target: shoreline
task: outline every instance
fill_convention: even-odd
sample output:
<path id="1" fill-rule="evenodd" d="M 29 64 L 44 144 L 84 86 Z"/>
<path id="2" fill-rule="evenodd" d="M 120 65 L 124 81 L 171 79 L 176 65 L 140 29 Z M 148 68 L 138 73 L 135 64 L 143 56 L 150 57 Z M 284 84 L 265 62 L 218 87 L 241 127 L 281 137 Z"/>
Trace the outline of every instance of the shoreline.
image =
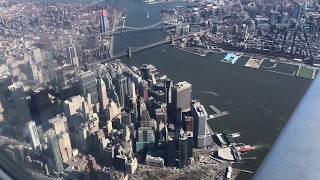
<path id="1" fill-rule="evenodd" d="M 203 48 L 194 47 L 190 47 L 184 48 L 180 47 L 176 44 L 174 44 L 170 46 L 172 46 L 177 49 L 183 52 L 202 57 L 206 57 L 209 53 L 219 54 L 236 53 L 241 53 L 241 57 L 248 58 L 249 58 L 249 60 L 254 57 L 266 60 L 269 60 L 270 62 L 274 61 L 274 63 L 279 63 L 285 65 L 291 65 L 300 67 L 300 66 L 312 68 L 314 69 L 313 76 L 313 78 L 306 78 L 312 80 L 313 80 L 315 76 L 315 75 L 320 69 L 319 67 L 312 66 L 304 64 L 299 61 L 292 60 L 287 58 L 270 56 L 266 55 L 259 54 L 249 53 L 234 51 L 225 51 L 227 50 L 221 48 L 213 50 L 207 50 Z M 291 76 L 294 77 L 300 77 L 298 76 L 297 76 L 297 72 L 295 72 L 291 74 L 285 72 L 269 70 L 263 70 L 265 71 L 278 74 Z M 262 63 L 261 63 L 258 68 L 253 68 L 259 70 Z M 200 53 L 195 51 L 201 51 Z M 236 64 L 236 63 L 237 62 L 233 63 Z"/>

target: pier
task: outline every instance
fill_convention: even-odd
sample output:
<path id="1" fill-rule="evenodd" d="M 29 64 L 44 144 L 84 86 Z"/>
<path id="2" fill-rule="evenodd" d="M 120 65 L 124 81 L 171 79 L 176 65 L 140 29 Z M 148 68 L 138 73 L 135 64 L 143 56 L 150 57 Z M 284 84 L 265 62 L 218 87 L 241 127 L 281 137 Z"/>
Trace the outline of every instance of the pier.
<path id="1" fill-rule="evenodd" d="M 254 172 L 252 171 L 240 169 L 239 171 L 242 172 L 252 174 L 254 174 Z"/>
<path id="2" fill-rule="evenodd" d="M 237 61 L 242 55 L 238 55 L 233 53 L 228 53 L 221 61 L 221 62 L 229 64 L 235 64 Z"/>
<path id="3" fill-rule="evenodd" d="M 229 114 L 229 112 L 227 111 L 221 111 L 216 107 L 214 105 L 210 105 L 209 107 L 215 114 L 212 115 L 213 117 L 209 119 L 212 119 L 224 116 Z"/>

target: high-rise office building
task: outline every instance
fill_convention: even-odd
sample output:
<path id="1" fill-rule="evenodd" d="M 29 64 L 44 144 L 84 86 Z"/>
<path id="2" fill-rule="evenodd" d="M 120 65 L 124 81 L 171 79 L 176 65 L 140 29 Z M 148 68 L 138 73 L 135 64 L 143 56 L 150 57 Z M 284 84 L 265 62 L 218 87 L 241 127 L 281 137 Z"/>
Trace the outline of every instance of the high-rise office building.
<path id="1" fill-rule="evenodd" d="M 196 145 L 198 148 L 202 148 L 212 144 L 212 142 L 208 141 L 208 139 L 212 139 L 210 135 L 207 134 L 207 128 L 208 130 L 207 123 L 208 115 L 205 109 L 201 104 L 199 101 L 195 100 L 191 102 L 192 107 L 191 110 L 195 122 L 194 132 L 194 136 L 196 141 Z"/>
<path id="2" fill-rule="evenodd" d="M 64 132 L 62 133 L 58 135 L 57 135 L 59 147 L 62 159 L 65 164 L 73 155 L 72 154 L 71 140 L 70 142 L 69 132 L 68 134 L 68 132 Z"/>
<path id="3" fill-rule="evenodd" d="M 34 121 L 29 121 L 31 122 L 26 123 L 27 128 L 29 137 L 30 137 L 32 144 L 34 150 L 39 150 L 39 149 L 41 145 L 39 136 L 38 131 L 36 125 Z"/>
<path id="4" fill-rule="evenodd" d="M 172 88 L 173 84 L 171 80 L 170 79 L 166 79 L 165 82 L 166 100 L 167 105 L 172 103 Z"/>
<path id="5" fill-rule="evenodd" d="M 120 106 L 123 108 L 125 106 L 128 94 L 128 90 L 127 77 L 121 74 L 122 75 L 117 75 L 115 79 L 114 80 L 115 89 L 117 94 L 118 94 Z"/>
<path id="6" fill-rule="evenodd" d="M 74 134 L 75 134 L 75 144 L 76 148 L 78 148 L 80 152 L 84 153 L 88 153 L 89 152 L 88 145 L 88 141 L 89 127 L 88 122 L 84 123 L 81 123 L 76 130 Z"/>
<path id="7" fill-rule="evenodd" d="M 79 95 L 78 96 L 74 96 L 70 98 L 69 99 L 64 101 L 64 111 L 67 117 L 69 118 L 75 114 L 79 113 L 80 112 L 85 115 L 93 113 L 91 105 L 85 100 L 85 98 Z"/>
<path id="8" fill-rule="evenodd" d="M 188 146 L 190 145 L 189 144 L 188 137 L 186 133 L 182 132 L 181 134 L 180 132 L 179 141 L 179 148 L 178 152 L 179 151 L 178 155 L 179 163 L 179 167 L 181 168 L 187 165 L 187 163 L 189 159 L 188 154 L 189 148 L 193 148 Z"/>
<path id="9" fill-rule="evenodd" d="M 13 125 L 15 129 L 15 132 L 17 136 L 21 136 L 22 134 L 21 130 L 22 130 L 25 124 L 31 120 L 31 114 L 29 109 L 29 105 L 27 99 L 27 97 L 24 91 L 23 84 L 19 82 L 11 85 L 7 88 L 10 90 L 10 97 L 11 97 L 13 102 L 13 106 L 17 115 L 18 115 L 17 119 L 14 120 L 14 124 Z"/>
<path id="10" fill-rule="evenodd" d="M 50 126 L 51 124 L 52 129 L 54 129 L 57 136 L 56 137 L 58 141 L 58 144 L 60 152 L 62 159 L 63 162 L 67 162 L 72 156 L 72 150 L 71 143 L 68 131 L 67 118 L 62 114 L 60 114 L 55 117 L 49 120 Z"/>
<path id="11" fill-rule="evenodd" d="M 155 80 L 153 79 L 158 73 L 157 68 L 154 66 L 150 64 L 143 64 L 140 69 L 141 75 L 142 73 L 142 78 L 147 81 L 150 80 L 152 80 L 149 82 L 153 82 Z"/>
<path id="12" fill-rule="evenodd" d="M 108 104 L 107 111 L 108 120 L 112 120 L 116 117 L 121 113 L 121 108 L 113 101 L 112 101 Z"/>
<path id="13" fill-rule="evenodd" d="M 142 80 L 139 84 L 138 89 L 138 93 L 140 97 L 142 97 L 146 102 L 148 99 L 148 87 L 149 89 L 148 84 L 148 82 L 146 80 Z"/>
<path id="14" fill-rule="evenodd" d="M 15 108 L 10 105 L 13 104 L 9 101 L 10 97 L 9 98 L 10 92 L 8 86 L 12 85 L 12 76 L 9 74 L 2 74 L 0 77 L 0 101 L 1 105 L 3 108 L 3 113 L 2 111 L 3 119 L 12 125 L 7 129 L 10 131 L 12 131 L 12 126 L 18 118 L 18 114 L 16 113 L 15 112 Z"/>
<path id="15" fill-rule="evenodd" d="M 50 157 L 53 161 L 53 167 L 57 173 L 61 173 L 63 169 L 62 159 L 61 155 L 57 138 L 57 136 L 54 129 L 48 129 L 45 134 L 47 138 L 48 148 Z"/>
<path id="16" fill-rule="evenodd" d="M 49 120 L 49 124 L 51 125 L 51 128 L 55 130 L 56 134 L 60 134 L 64 132 L 67 132 L 68 130 L 67 120 L 66 116 L 63 115 L 65 114 L 59 114 L 53 118 Z"/>
<path id="17" fill-rule="evenodd" d="M 143 152 L 147 152 L 149 150 L 153 150 L 155 147 L 155 135 L 153 130 L 149 127 L 139 127 L 137 131 L 136 148 L 136 152 L 138 153 Z"/>
<path id="18" fill-rule="evenodd" d="M 177 149 L 177 144 L 175 140 L 171 138 L 169 138 L 166 144 L 166 164 L 167 166 L 174 167 L 176 165 Z"/>
<path id="19" fill-rule="evenodd" d="M 73 46 L 69 46 L 71 47 L 67 47 L 66 50 L 67 57 L 70 63 L 71 64 L 75 67 L 79 67 L 80 64 L 79 59 L 79 53 L 77 47 Z"/>
<path id="20" fill-rule="evenodd" d="M 301 16 L 302 15 L 304 10 L 304 6 L 303 6 L 298 2 L 294 2 L 293 8 L 292 11 L 292 17 L 298 20 L 300 20 Z"/>
<path id="21" fill-rule="evenodd" d="M 99 15 L 100 13 L 100 31 L 101 33 L 105 33 L 109 31 L 110 27 L 108 16 L 108 13 L 106 9 L 102 9 L 104 10 L 100 10 Z"/>
<path id="22" fill-rule="evenodd" d="M 182 112 L 188 110 L 190 110 L 191 94 L 192 90 L 192 86 L 190 83 L 183 81 L 184 82 L 180 82 L 173 86 L 172 95 L 172 102 L 174 106 L 175 109 L 181 109 Z"/>
<path id="23" fill-rule="evenodd" d="M 135 83 L 131 81 L 129 84 L 128 90 L 129 92 L 128 91 L 128 96 L 131 98 L 133 103 L 136 103 L 137 99 L 137 96 L 135 87 Z"/>
<path id="24" fill-rule="evenodd" d="M 170 119 L 176 123 L 176 125 L 181 125 L 182 117 L 182 112 L 185 112 L 190 110 L 190 103 L 191 99 L 192 85 L 189 83 L 184 81 L 178 83 L 172 87 L 172 102 L 169 113 L 170 115 Z"/>
<path id="25" fill-rule="evenodd" d="M 96 74 L 95 72 L 90 70 L 91 71 L 82 72 L 84 73 L 79 74 L 80 86 L 82 94 L 83 97 L 87 97 L 90 95 L 92 102 L 93 105 L 96 105 L 98 102 L 97 85 L 96 78 Z"/>
<path id="26" fill-rule="evenodd" d="M 108 99 L 106 85 L 103 79 L 101 78 L 97 78 L 97 90 L 98 94 L 99 106 L 101 110 L 105 110 L 105 109 L 107 106 L 109 102 L 109 97 Z"/>
<path id="27" fill-rule="evenodd" d="M 51 100 L 48 95 L 49 93 L 49 89 L 47 88 L 41 88 L 43 87 L 33 90 L 30 94 L 31 98 L 30 103 L 30 109 L 33 116 L 33 120 L 37 122 L 37 124 L 43 124 L 47 123 L 46 121 L 56 115 L 60 110 L 60 108 L 56 102 L 51 101 Z"/>
<path id="28" fill-rule="evenodd" d="M 183 128 L 185 132 L 188 132 L 193 133 L 194 129 L 194 118 L 191 116 L 186 116 L 184 117 Z"/>
<path id="29" fill-rule="evenodd" d="M 32 56 L 33 54 L 33 59 L 35 63 L 42 63 L 43 62 L 43 58 L 42 54 L 41 49 L 37 48 L 35 49 L 33 49 Z"/>
<path id="30" fill-rule="evenodd" d="M 139 113 L 138 111 L 138 119 L 141 127 L 142 126 L 147 127 L 149 126 L 150 116 L 150 115 L 147 109 L 146 104 L 141 100 L 143 99 L 139 100 L 138 109 Z"/>

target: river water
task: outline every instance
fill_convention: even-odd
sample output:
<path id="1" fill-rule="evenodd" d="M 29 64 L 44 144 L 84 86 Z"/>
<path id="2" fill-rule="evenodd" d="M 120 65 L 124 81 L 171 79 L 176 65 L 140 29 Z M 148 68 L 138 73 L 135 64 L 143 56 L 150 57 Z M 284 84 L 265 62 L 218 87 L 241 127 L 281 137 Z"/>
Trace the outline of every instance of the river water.
<path id="1" fill-rule="evenodd" d="M 180 51 L 168 45 L 159 47 L 155 48 L 135 54 L 131 59 L 123 58 L 122 60 L 129 65 L 139 66 L 145 63 L 154 64 L 162 74 L 166 74 L 176 82 L 185 80 L 192 84 L 193 92 L 193 98 L 198 99 L 204 104 L 208 112 L 212 113 L 207 107 L 212 104 L 216 105 L 219 109 L 229 111 L 230 115 L 215 120 L 211 120 L 209 124 L 214 131 L 219 132 L 226 130 L 241 133 L 240 141 L 259 147 L 256 151 L 246 154 L 250 159 L 246 165 L 241 165 L 240 169 L 243 169 L 255 171 L 272 145 L 275 139 L 312 81 L 295 77 L 278 74 L 261 70 L 257 70 L 249 69 L 243 66 L 247 59 L 242 57 L 235 65 L 224 64 L 219 61 L 223 58 L 223 54 L 212 53 L 205 57 L 197 56 Z M 118 1 L 111 1 L 112 6 L 120 8 L 125 8 L 127 12 L 127 17 L 126 26 L 137 27 L 152 25 L 160 21 L 159 11 L 163 8 L 186 4 L 181 2 L 149 5 L 136 0 L 120 0 Z M 115 37 L 115 54 L 127 48 L 128 46 L 135 47 L 155 42 L 166 37 L 165 33 L 157 31 L 158 32 L 146 32 L 138 34 L 131 34 Z M 251 174 L 240 173 L 237 179 L 250 179 Z M 287 67 L 288 70 L 293 67 Z"/>

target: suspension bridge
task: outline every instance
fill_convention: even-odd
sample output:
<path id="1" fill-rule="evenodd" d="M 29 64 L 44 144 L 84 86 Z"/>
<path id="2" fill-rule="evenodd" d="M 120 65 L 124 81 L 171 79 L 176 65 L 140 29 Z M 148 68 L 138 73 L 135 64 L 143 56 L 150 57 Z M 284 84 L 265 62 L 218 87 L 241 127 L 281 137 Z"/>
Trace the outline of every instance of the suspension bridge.
<path id="1" fill-rule="evenodd" d="M 175 25 L 165 25 L 162 21 L 151 25 L 142 27 L 138 27 L 122 26 L 117 27 L 112 30 L 109 31 L 104 33 L 100 33 L 101 36 L 119 35 L 120 35 L 132 33 L 145 32 L 145 31 L 164 30 L 170 29 L 175 27 Z"/>
<path id="2" fill-rule="evenodd" d="M 186 38 L 198 35 L 198 34 L 202 34 L 208 31 L 209 30 L 204 30 L 206 31 L 202 31 L 188 34 L 189 35 L 180 36 L 176 37 L 172 36 L 163 40 L 153 43 L 138 47 L 130 47 L 109 58 L 100 60 L 97 62 L 92 63 L 92 64 L 99 63 L 106 63 L 122 57 L 126 57 L 131 58 L 132 56 L 132 54 L 158 46 L 171 43 L 172 45 L 176 41 Z"/>

